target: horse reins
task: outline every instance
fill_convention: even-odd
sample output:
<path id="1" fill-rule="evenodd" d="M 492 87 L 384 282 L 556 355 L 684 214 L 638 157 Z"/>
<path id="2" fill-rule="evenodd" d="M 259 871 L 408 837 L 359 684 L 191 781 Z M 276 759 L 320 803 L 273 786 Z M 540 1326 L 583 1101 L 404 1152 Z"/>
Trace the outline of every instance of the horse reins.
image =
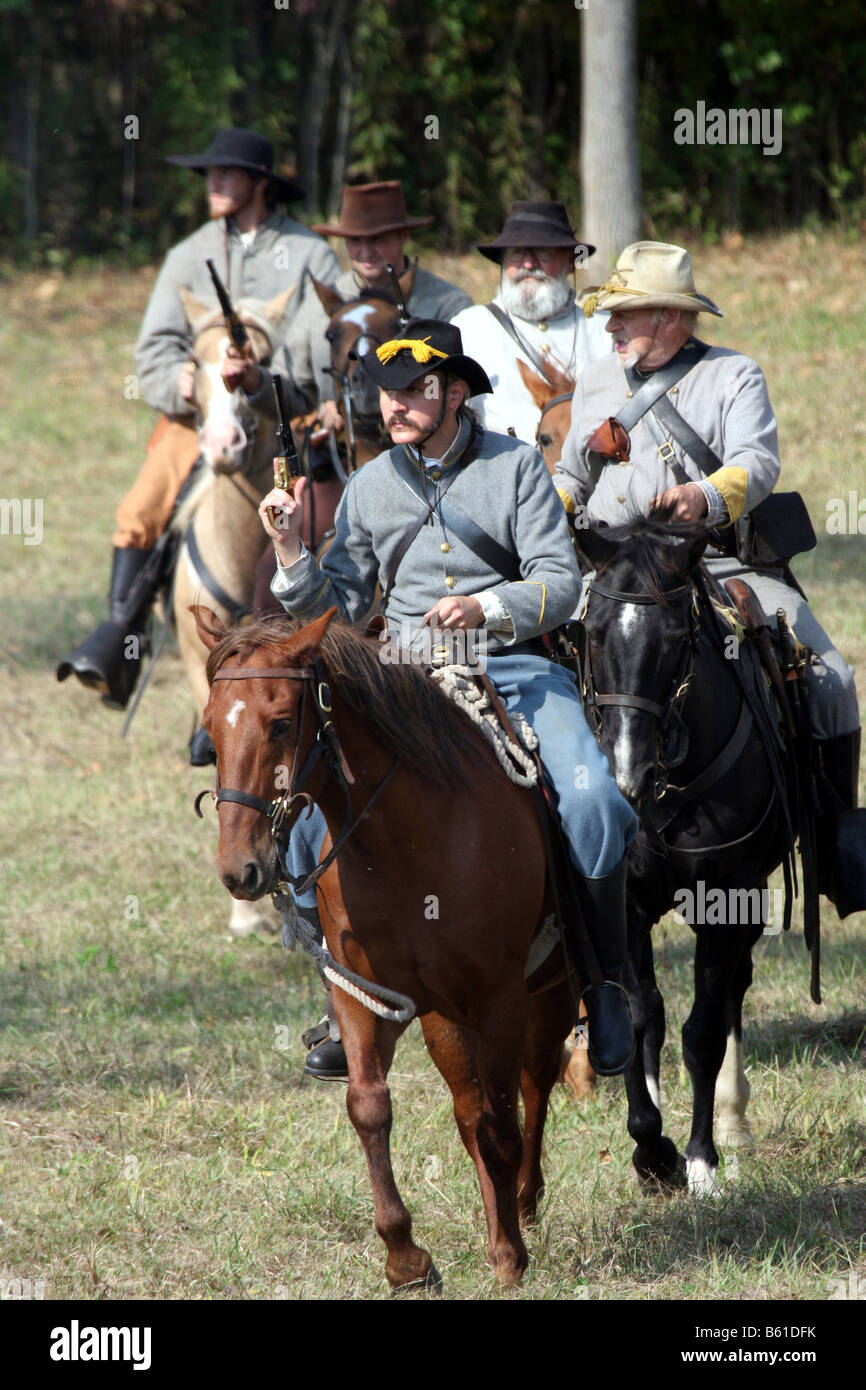
<path id="1" fill-rule="evenodd" d="M 216 791 L 204 790 L 194 799 L 196 814 L 201 818 L 200 802 L 207 795 L 211 795 L 217 807 L 224 801 L 241 804 L 267 816 L 271 822 L 271 835 L 276 843 L 282 878 L 299 896 L 315 885 L 387 787 L 399 764 L 398 756 L 358 815 L 353 819 L 350 786 L 356 782 L 344 754 L 332 719 L 331 694 L 321 662 L 317 657 L 311 667 L 260 668 L 256 667 L 225 668 L 215 673 L 213 680 L 250 679 L 289 679 L 303 682 L 298 723 L 298 732 L 287 789 L 279 796 L 270 801 L 238 789 L 220 787 L 218 769 Z M 327 855 L 310 874 L 297 876 L 289 873 L 286 861 L 286 846 L 281 835 L 297 800 L 305 804 L 309 817 L 313 806 L 312 798 L 301 789 L 325 753 L 327 748 L 326 770 L 337 777 L 346 798 L 346 814 L 342 830 Z M 319 726 L 313 746 L 299 770 L 301 739 L 308 693 L 311 687 Z"/>

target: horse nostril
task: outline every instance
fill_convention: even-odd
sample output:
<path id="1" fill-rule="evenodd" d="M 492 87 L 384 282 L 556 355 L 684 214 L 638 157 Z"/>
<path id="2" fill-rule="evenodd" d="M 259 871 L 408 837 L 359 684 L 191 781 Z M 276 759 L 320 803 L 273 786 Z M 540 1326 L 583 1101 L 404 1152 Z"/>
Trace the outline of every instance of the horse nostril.
<path id="1" fill-rule="evenodd" d="M 254 861 L 247 864 L 243 882 L 244 889 L 249 893 L 253 893 L 258 889 L 260 881 L 260 876 L 258 868 Z"/>

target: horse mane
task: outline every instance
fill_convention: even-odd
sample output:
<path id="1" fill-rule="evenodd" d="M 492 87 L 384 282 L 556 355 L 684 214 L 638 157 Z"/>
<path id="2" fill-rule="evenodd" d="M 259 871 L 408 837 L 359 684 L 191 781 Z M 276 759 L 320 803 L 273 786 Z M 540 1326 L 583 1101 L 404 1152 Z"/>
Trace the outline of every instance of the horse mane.
<path id="1" fill-rule="evenodd" d="M 575 389 L 576 379 L 566 372 L 559 369 L 552 363 L 543 363 L 544 375 L 538 379 L 546 382 L 553 390 L 555 395 L 567 394 Z"/>
<path id="2" fill-rule="evenodd" d="M 627 557 L 636 569 L 640 577 L 646 581 L 648 591 L 657 603 L 667 604 L 665 581 L 680 573 L 672 559 L 674 541 L 696 538 L 695 527 L 656 519 L 641 519 L 614 527 L 606 527 L 598 533 L 606 540 L 618 545 L 628 544 Z M 617 553 L 599 564 L 595 575 L 600 578 L 616 564 L 621 556 Z"/>
<path id="3" fill-rule="evenodd" d="M 472 777 L 491 768 L 488 759 L 479 757 L 478 737 L 469 721 L 419 666 L 381 661 L 382 644 L 353 627 L 334 621 L 325 632 L 319 650 L 329 682 L 387 750 L 409 768 L 439 787 L 469 786 Z M 205 666 L 209 684 L 222 665 L 231 658 L 244 659 L 263 647 L 285 661 L 293 641 L 305 624 L 284 614 L 266 614 L 257 620 L 229 630 L 210 652 Z"/>
<path id="4" fill-rule="evenodd" d="M 397 298 L 392 288 L 382 288 L 370 285 L 365 285 L 358 293 L 355 299 L 346 303 L 355 303 L 372 299 L 380 300 L 398 308 Z"/>

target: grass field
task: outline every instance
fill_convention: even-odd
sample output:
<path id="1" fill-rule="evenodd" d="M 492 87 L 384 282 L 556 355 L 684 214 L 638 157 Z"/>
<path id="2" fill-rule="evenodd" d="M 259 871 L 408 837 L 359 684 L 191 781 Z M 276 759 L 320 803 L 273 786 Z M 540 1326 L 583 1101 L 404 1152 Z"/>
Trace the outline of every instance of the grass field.
<path id="1" fill-rule="evenodd" d="M 0 1022 L 1 1279 L 43 1280 L 46 1298 L 308 1299 L 388 1296 L 361 1148 L 345 1115 L 343 1088 L 302 1080 L 300 1031 L 321 1012 L 317 979 L 309 961 L 261 938 L 228 939 L 226 897 L 212 869 L 216 817 L 194 818 L 191 798 L 211 777 L 185 765 L 192 711 L 176 652 L 165 654 L 127 741 L 119 741 L 120 719 L 74 681 L 57 686 L 54 663 L 103 615 L 114 505 L 134 476 L 153 422 L 145 405 L 127 398 L 133 344 L 154 272 L 22 276 L 6 269 L 0 339 L 0 496 L 43 500 L 44 539 L 29 546 L 21 535 L 0 535 L 0 875 Z M 841 923 L 826 909 L 823 1007 L 808 1002 L 808 960 L 798 931 L 759 942 L 744 1037 L 756 1147 L 726 1159 L 724 1198 L 707 1203 L 642 1195 L 633 1181 L 622 1083 L 602 1082 L 597 1100 L 578 1105 L 558 1090 L 547 1136 L 548 1192 L 519 1299 L 824 1299 L 853 1273 L 866 1291 L 865 919 Z M 745 349 L 763 364 L 779 419 L 785 483 L 804 492 L 821 538 L 818 549 L 795 566 L 814 607 L 852 665 L 866 672 L 866 569 L 863 537 L 825 534 L 828 499 L 866 493 L 861 375 L 866 275 L 861 249 L 832 236 L 799 235 L 696 252 L 698 286 L 724 307 L 727 319 L 706 326 L 714 341 Z M 450 1299 L 498 1299 L 484 1256 L 486 1236 L 475 1174 L 457 1139 L 449 1099 L 413 1025 L 400 1045 L 392 1074 L 395 1168 L 420 1241 L 432 1251 Z M 662 1091 L 668 1131 L 682 1149 L 691 1110 L 678 1033 L 690 1000 L 691 932 L 668 919 L 658 930 L 659 981 L 669 1008 Z M 435 266 L 483 295 L 491 276 L 477 257 Z"/>

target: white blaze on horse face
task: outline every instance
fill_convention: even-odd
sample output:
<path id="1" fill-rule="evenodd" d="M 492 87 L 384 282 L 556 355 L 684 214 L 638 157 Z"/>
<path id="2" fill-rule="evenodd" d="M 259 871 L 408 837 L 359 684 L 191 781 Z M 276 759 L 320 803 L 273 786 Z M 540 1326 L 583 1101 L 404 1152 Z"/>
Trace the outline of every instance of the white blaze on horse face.
<path id="1" fill-rule="evenodd" d="M 219 341 L 217 361 L 202 363 L 202 370 L 207 379 L 210 399 L 201 432 L 202 449 L 207 462 L 212 465 L 218 462 L 233 462 L 242 449 L 246 441 L 239 417 L 240 391 L 227 392 L 221 373 L 222 366 L 227 356 L 229 341 L 227 336 Z"/>
<path id="2" fill-rule="evenodd" d="M 634 779 L 635 770 L 634 763 L 635 751 L 632 739 L 632 711 L 627 710 L 621 719 L 619 735 L 614 745 L 613 755 L 615 778 L 620 789 L 626 797 L 635 792 Z M 618 619 L 624 647 L 631 642 L 639 621 L 639 605 L 626 603 L 619 606 Z"/>
<path id="3" fill-rule="evenodd" d="M 232 728 L 236 727 L 240 713 L 246 707 L 245 702 L 241 699 L 236 699 L 226 717 L 227 722 Z"/>
<path id="4" fill-rule="evenodd" d="M 368 303 L 358 303 L 341 316 L 341 323 L 351 323 L 359 328 L 359 335 L 352 346 L 354 350 L 361 356 L 374 349 L 375 343 L 371 342 L 367 337 L 370 326 L 378 311 L 375 305 Z"/>

